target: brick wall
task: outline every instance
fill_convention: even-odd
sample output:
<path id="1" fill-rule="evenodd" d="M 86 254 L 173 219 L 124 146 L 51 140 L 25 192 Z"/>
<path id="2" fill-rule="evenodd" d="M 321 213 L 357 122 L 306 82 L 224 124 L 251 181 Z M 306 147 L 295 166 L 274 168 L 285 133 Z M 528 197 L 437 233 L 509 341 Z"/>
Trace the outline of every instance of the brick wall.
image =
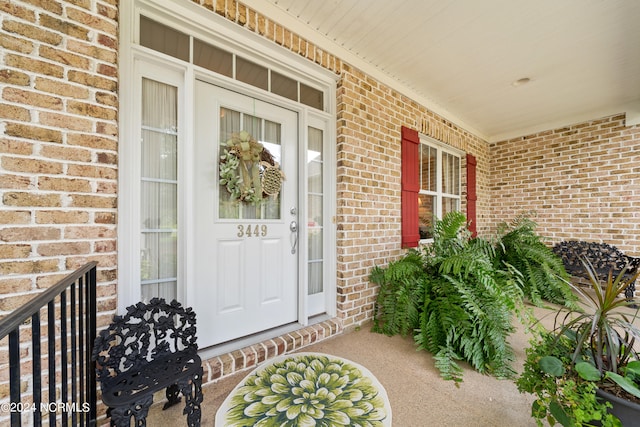
<path id="1" fill-rule="evenodd" d="M 488 146 L 485 142 L 437 116 L 419 104 L 389 88 L 347 64 L 342 64 L 340 71 L 341 77 L 338 93 L 337 162 L 338 217 L 338 309 L 346 327 L 371 319 L 377 288 L 368 282 L 369 270 L 375 265 L 385 265 L 402 254 L 400 218 L 401 174 L 400 152 L 401 126 L 411 127 L 461 150 L 474 154 L 478 159 L 478 209 L 479 231 L 483 230 L 487 192 Z M 463 211 L 466 207 L 464 200 L 467 189 L 463 189 Z"/>
<path id="2" fill-rule="evenodd" d="M 0 43 L 2 50 L 0 57 L 0 188 L 1 192 L 0 229 L 0 288 L 6 296 L 0 302 L 0 312 L 5 312 L 29 299 L 28 293 L 46 288 L 70 271 L 92 259 L 99 263 L 102 296 L 113 296 L 116 262 L 117 152 L 117 1 L 42 2 L 24 1 L 0 2 Z M 103 304 L 109 308 L 115 307 L 115 299 L 111 298 Z"/>
<path id="3" fill-rule="evenodd" d="M 49 287 L 70 272 L 89 261 L 98 261 L 98 295 L 100 311 L 115 310 L 117 174 L 117 15 L 117 0 L 32 1 L 0 0 L 0 315 L 4 315 L 30 300 L 33 294 Z M 0 400 L 9 394 L 4 369 L 0 381 Z M 0 363 L 6 366 L 6 349 L 2 348 Z"/>
<path id="4" fill-rule="evenodd" d="M 631 255 L 640 256 L 640 215 L 637 202 L 640 198 L 640 126 L 625 127 L 625 116 L 620 114 L 492 144 L 490 165 L 492 208 L 491 223 L 508 220 L 520 212 L 530 210 L 536 211 L 540 234 L 547 237 L 553 242 L 570 239 L 605 242 L 615 245 Z"/>

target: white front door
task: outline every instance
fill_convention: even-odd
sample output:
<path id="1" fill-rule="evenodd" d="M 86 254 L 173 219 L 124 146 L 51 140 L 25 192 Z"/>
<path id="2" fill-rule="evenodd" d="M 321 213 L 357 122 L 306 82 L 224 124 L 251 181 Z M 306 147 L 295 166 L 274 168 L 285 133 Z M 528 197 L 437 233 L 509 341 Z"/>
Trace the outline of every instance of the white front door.
<path id="1" fill-rule="evenodd" d="M 298 252 L 297 248 L 298 140 L 298 113 L 200 81 L 195 81 L 195 113 L 193 189 L 189 192 L 194 199 L 193 225 L 194 243 L 192 255 L 194 273 L 187 286 L 191 288 L 192 306 L 198 317 L 199 347 L 203 348 L 246 336 L 298 320 Z"/>

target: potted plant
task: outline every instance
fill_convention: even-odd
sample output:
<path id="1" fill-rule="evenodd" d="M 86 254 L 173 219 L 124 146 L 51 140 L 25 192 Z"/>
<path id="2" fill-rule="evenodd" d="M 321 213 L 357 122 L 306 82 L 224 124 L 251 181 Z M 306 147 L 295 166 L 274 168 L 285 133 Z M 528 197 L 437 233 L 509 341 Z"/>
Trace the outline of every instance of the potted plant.
<path id="1" fill-rule="evenodd" d="M 640 330 L 634 323 L 638 315 L 638 308 L 632 309 L 633 302 L 624 298 L 624 289 L 638 278 L 639 272 L 628 279 L 623 278 L 626 268 L 615 278 L 610 274 L 607 280 L 600 281 L 589 261 L 583 260 L 589 279 L 589 286 L 585 291 L 573 285 L 581 300 L 579 310 L 563 307 L 556 311 L 554 327 L 551 331 L 541 329 L 527 350 L 523 371 L 516 381 L 519 391 L 533 393 L 536 398 L 532 405 L 532 414 L 540 426 L 545 418 L 550 425 L 558 423 L 564 426 L 635 426 L 640 425 L 640 381 L 640 363 L 637 340 L 640 336 Z M 630 416 L 626 413 L 630 407 L 633 412 Z"/>

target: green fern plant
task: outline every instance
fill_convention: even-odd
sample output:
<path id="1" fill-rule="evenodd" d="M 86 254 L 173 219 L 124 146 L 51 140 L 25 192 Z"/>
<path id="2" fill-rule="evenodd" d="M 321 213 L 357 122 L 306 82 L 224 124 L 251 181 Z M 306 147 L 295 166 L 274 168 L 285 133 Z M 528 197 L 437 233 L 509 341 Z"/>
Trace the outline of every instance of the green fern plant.
<path id="1" fill-rule="evenodd" d="M 516 283 L 517 277 L 496 268 L 493 262 L 496 249 L 488 242 L 481 239 L 472 239 L 466 228 L 466 218 L 460 212 L 451 212 L 434 226 L 434 243 L 424 250 L 426 269 L 428 273 L 425 283 L 424 298 L 419 328 L 414 337 L 419 348 L 427 350 L 434 354 L 436 365 L 443 377 L 458 382 L 462 380 L 462 368 L 458 365 L 458 360 L 465 360 L 481 373 L 488 373 L 500 378 L 511 378 L 515 374 L 511 366 L 514 359 L 514 352 L 506 339 L 513 330 L 511 318 L 516 307 L 522 300 L 520 288 Z"/>
<path id="2" fill-rule="evenodd" d="M 373 331 L 389 335 L 399 334 L 405 336 L 412 333 L 418 325 L 420 306 L 423 299 L 423 285 L 426 275 L 421 255 L 415 251 L 410 251 L 405 257 L 390 263 L 386 268 L 374 267 L 370 275 L 370 281 L 380 286 L 374 310 Z"/>
<path id="3" fill-rule="evenodd" d="M 390 335 L 398 334 L 405 335 L 412 334 L 419 348 L 431 352 L 442 377 L 459 383 L 462 379 L 462 369 L 458 362 L 465 361 L 478 371 L 502 378 L 513 378 L 514 353 L 507 339 L 513 331 L 512 319 L 515 315 L 526 324 L 533 324 L 532 315 L 523 306 L 524 295 L 537 304 L 545 299 L 570 305 L 575 299 L 565 282 L 559 282 L 558 277 L 566 277 L 562 263 L 535 233 L 535 224 L 524 215 L 501 228 L 502 236 L 494 241 L 472 237 L 466 226 L 466 217 L 460 212 L 450 212 L 433 225 L 433 242 L 419 250 L 412 250 L 403 258 L 393 262 L 384 268 L 374 267 L 369 280 L 381 286 L 374 309 L 373 330 Z"/>
<path id="4" fill-rule="evenodd" d="M 531 213 L 523 213 L 514 219 L 510 224 L 501 223 L 498 228 L 498 234 L 495 263 L 508 264 L 516 268 L 522 275 L 522 291 L 527 299 L 536 306 L 543 306 L 543 300 L 573 308 L 577 308 L 577 298 L 567 283 L 568 275 L 561 260 L 544 242 L 543 238 L 535 232 L 537 225 L 530 217 Z"/>

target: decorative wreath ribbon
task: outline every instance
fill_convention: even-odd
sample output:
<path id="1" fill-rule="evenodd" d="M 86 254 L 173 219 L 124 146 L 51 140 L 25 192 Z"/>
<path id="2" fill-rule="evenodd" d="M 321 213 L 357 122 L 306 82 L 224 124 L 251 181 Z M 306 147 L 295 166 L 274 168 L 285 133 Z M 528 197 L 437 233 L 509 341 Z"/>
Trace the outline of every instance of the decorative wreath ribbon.
<path id="1" fill-rule="evenodd" d="M 225 186 L 232 199 L 250 203 L 258 203 L 266 196 L 277 196 L 281 188 L 282 182 L 285 178 L 283 173 L 269 151 L 246 131 L 232 134 L 231 138 L 224 144 L 225 148 L 220 158 L 219 170 L 220 178 L 220 184 Z"/>

